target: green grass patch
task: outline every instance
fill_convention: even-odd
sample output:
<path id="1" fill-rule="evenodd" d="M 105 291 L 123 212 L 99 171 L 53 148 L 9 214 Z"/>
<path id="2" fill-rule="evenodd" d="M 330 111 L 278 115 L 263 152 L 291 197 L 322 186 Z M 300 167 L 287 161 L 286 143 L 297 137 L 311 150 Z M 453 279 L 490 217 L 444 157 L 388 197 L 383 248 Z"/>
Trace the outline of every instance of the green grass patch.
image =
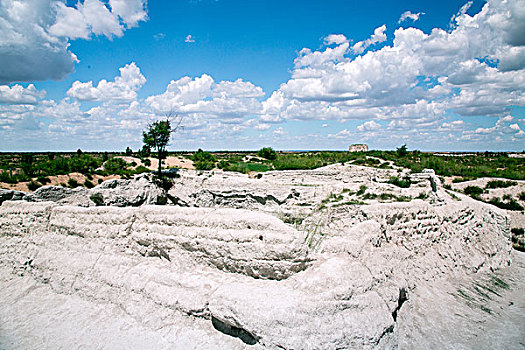
<path id="1" fill-rule="evenodd" d="M 387 182 L 401 188 L 409 188 L 411 184 L 410 178 L 408 177 L 403 178 L 397 177 L 390 177 L 389 181 Z"/>
<path id="2" fill-rule="evenodd" d="M 78 187 L 79 185 L 78 181 L 74 180 L 76 179 L 70 178 L 69 178 L 67 183 L 69 187 L 74 188 Z"/>
<path id="3" fill-rule="evenodd" d="M 505 202 L 501 200 L 502 199 L 496 197 L 489 200 L 487 203 L 494 205 L 502 209 L 504 209 L 514 211 L 522 211 L 524 210 L 523 206 L 518 203 L 517 201 L 513 200 L 507 201 Z"/>
<path id="4" fill-rule="evenodd" d="M 30 181 L 27 185 L 27 186 L 30 191 L 34 191 L 42 186 L 41 184 L 34 181 Z"/>
<path id="5" fill-rule="evenodd" d="M 463 191 L 465 194 L 475 198 L 479 198 L 479 197 L 484 191 L 483 189 L 477 186 L 466 186 Z"/>
<path id="6" fill-rule="evenodd" d="M 256 172 L 265 172 L 271 170 L 270 166 L 267 164 L 261 163 L 243 162 L 239 162 L 231 163 L 224 161 L 219 161 L 218 167 L 226 171 L 231 171 L 243 173 Z"/>
<path id="7" fill-rule="evenodd" d="M 511 181 L 495 180 L 491 180 L 486 184 L 485 188 L 490 189 L 501 188 L 505 188 L 517 185 L 518 183 L 515 181 Z"/>
<path id="8" fill-rule="evenodd" d="M 361 185 L 359 189 L 356 193 L 357 196 L 363 196 L 366 191 L 368 187 L 365 185 Z"/>

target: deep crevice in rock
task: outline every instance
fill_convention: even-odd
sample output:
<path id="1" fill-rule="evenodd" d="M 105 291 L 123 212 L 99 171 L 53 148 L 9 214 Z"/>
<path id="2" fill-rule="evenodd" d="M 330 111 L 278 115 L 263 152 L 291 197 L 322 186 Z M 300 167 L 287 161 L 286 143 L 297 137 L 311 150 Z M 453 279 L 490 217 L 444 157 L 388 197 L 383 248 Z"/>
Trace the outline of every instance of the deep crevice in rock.
<path id="1" fill-rule="evenodd" d="M 408 300 L 408 296 L 407 292 L 405 288 L 401 288 L 399 292 L 398 305 L 394 311 L 391 313 L 395 323 L 397 320 L 397 316 L 398 312 L 401 308 L 404 303 L 404 302 Z"/>
<path id="2" fill-rule="evenodd" d="M 238 338 L 246 344 L 250 345 L 254 345 L 259 341 L 252 334 L 245 330 L 241 328 L 236 327 L 226 323 L 212 316 L 211 318 L 213 327 L 217 330 L 225 334 Z"/>

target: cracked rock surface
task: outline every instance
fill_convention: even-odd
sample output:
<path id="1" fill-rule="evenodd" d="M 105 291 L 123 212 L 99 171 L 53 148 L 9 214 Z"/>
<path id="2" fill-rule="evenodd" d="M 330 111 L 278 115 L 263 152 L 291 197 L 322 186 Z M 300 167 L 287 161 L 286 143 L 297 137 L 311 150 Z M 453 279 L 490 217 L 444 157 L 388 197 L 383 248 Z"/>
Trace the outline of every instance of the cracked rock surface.
<path id="1" fill-rule="evenodd" d="M 240 174 L 183 172 L 167 194 L 146 179 L 123 184 L 105 184 L 92 190 L 105 200 L 96 206 L 65 196 L 53 201 L 4 200 L 0 208 L 0 312 L 0 349 L 264 349 L 303 349 L 524 348 L 525 256 L 511 249 L 509 220 L 504 211 L 458 194 L 453 197 L 443 190 L 439 180 L 431 171 L 409 175 L 400 170 L 376 169 L 345 165 L 334 165 L 311 171 L 268 172 L 256 180 Z M 390 176 L 410 177 L 411 186 L 402 189 L 388 182 Z M 157 198 L 169 198 L 168 205 L 145 205 L 159 203 Z M 122 206 L 121 196 L 134 199 Z"/>

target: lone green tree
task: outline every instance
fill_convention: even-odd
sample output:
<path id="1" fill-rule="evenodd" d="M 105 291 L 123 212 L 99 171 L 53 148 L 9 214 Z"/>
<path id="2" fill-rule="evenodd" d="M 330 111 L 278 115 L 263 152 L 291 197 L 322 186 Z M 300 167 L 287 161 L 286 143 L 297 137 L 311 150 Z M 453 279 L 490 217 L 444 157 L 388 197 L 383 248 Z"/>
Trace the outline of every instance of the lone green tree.
<path id="1" fill-rule="evenodd" d="M 405 157 L 408 153 L 407 147 L 406 144 L 405 144 L 400 147 L 396 149 L 397 156 L 400 157 Z"/>
<path id="2" fill-rule="evenodd" d="M 157 157 L 159 161 L 158 170 L 158 174 L 160 178 L 161 175 L 161 168 L 162 160 L 166 158 L 167 153 L 166 148 L 169 142 L 172 133 L 176 132 L 181 126 L 182 118 L 177 118 L 175 125 L 173 127 L 168 114 L 167 120 L 163 120 L 157 121 L 149 125 L 147 130 L 143 132 L 143 141 L 144 145 L 157 152 Z"/>

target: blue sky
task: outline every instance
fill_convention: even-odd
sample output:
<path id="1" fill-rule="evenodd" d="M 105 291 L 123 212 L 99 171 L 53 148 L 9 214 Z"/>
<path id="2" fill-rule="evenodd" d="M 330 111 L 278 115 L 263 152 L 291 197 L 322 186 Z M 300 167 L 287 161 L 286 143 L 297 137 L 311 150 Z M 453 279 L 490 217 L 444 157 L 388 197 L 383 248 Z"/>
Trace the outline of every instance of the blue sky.
<path id="1" fill-rule="evenodd" d="M 269 1 L 183 0 L 172 1 L 112 0 L 59 1 L 55 0 L 5 0 L 0 5 L 0 101 L 0 151 L 91 150 L 120 150 L 140 147 L 142 131 L 151 122 L 172 113 L 182 116 L 185 129 L 173 137 L 170 150 L 238 150 L 271 146 L 277 149 L 345 149 L 352 143 L 366 143 L 375 149 L 392 149 L 406 143 L 410 149 L 431 150 L 501 150 L 522 151 L 525 147 L 525 1 L 353 1 Z"/>

